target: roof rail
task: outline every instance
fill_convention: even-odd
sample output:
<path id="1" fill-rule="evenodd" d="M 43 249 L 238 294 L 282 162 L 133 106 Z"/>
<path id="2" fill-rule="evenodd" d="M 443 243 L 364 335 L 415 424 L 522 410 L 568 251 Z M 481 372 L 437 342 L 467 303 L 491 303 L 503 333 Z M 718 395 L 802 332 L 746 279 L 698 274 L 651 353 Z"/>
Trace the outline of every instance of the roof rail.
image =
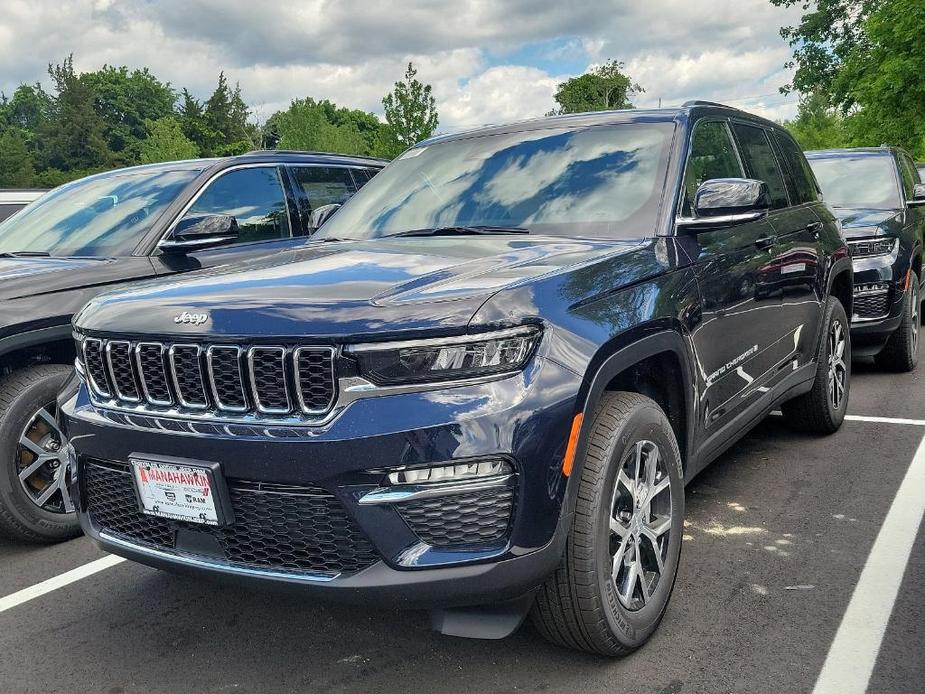
<path id="1" fill-rule="evenodd" d="M 735 108 L 722 103 L 705 100 L 693 99 L 695 100 L 689 100 L 683 103 L 681 107 L 706 106 L 710 106 L 726 108 Z"/>
<path id="2" fill-rule="evenodd" d="M 257 155 L 308 155 L 317 156 L 340 157 L 386 161 L 386 159 L 367 155 L 355 155 L 332 152 L 302 150 L 284 149 L 255 149 L 247 152 L 240 156 Z"/>

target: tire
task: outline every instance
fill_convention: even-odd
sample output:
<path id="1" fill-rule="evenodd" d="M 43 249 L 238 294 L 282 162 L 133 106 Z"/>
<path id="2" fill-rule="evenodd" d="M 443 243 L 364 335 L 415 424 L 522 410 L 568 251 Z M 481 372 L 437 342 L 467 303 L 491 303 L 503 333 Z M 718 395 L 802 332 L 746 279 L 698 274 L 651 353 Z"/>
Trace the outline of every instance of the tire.
<path id="1" fill-rule="evenodd" d="M 919 315 L 921 303 L 919 297 L 919 279 L 915 272 L 911 270 L 909 286 L 904 299 L 903 312 L 903 319 L 900 325 L 890 336 L 885 346 L 875 357 L 877 365 L 887 370 L 897 372 L 908 372 L 915 369 L 918 359 L 918 332 L 920 320 Z"/>
<path id="2" fill-rule="evenodd" d="M 535 626 L 545 638 L 561 646 L 607 656 L 624 656 L 644 644 L 656 629 L 665 613 L 677 574 L 683 528 L 684 502 L 684 482 L 681 459 L 674 433 L 662 409 L 650 398 L 630 392 L 606 392 L 591 422 L 588 444 L 581 469 L 575 513 L 561 564 L 539 590 L 530 615 Z M 658 453 L 655 464 L 658 474 L 640 508 L 634 502 L 642 497 L 630 495 L 626 478 L 617 476 L 634 470 L 634 462 L 642 459 L 647 469 L 652 460 L 652 445 Z M 646 590 L 646 577 L 655 565 L 654 547 L 659 547 L 663 566 L 655 587 Z M 642 557 L 643 579 L 639 581 L 625 564 L 632 552 L 633 558 Z M 642 527 L 655 531 L 657 525 L 663 527 L 655 546 Z M 611 553 L 622 553 L 625 561 L 617 563 Z M 613 579 L 612 565 L 618 564 L 617 581 Z M 614 522 L 620 525 L 621 535 L 611 529 Z M 641 518 L 649 518 L 649 525 L 639 526 Z M 629 605 L 620 592 L 630 599 Z"/>
<path id="3" fill-rule="evenodd" d="M 824 314 L 822 338 L 817 351 L 816 372 L 812 388 L 809 392 L 783 403 L 781 409 L 787 424 L 794 429 L 811 433 L 830 434 L 838 430 L 844 421 L 850 392 L 851 358 L 850 327 L 843 306 L 837 298 L 829 297 Z"/>
<path id="4" fill-rule="evenodd" d="M 14 372 L 0 381 L 0 533 L 14 539 L 38 543 L 63 541 L 81 534 L 78 522 L 68 497 L 62 495 L 60 479 L 70 473 L 55 452 L 65 446 L 60 435 L 51 425 L 54 420 L 52 406 L 61 387 L 72 372 L 71 367 L 60 365 L 40 365 Z M 33 450 L 42 452 L 44 463 L 22 483 L 19 474 L 40 460 Z M 44 492 L 58 486 L 42 507 L 37 504 Z M 34 443 L 27 449 L 20 442 L 24 436 Z M 51 418 L 43 417 L 39 411 L 45 409 Z"/>

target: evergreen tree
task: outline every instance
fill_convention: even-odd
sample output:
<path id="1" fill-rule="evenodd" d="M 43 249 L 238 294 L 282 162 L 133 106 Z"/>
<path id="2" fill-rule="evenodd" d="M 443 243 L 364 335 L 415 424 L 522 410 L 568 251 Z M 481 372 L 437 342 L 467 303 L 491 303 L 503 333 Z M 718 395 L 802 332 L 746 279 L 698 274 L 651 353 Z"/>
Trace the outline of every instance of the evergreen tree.
<path id="1" fill-rule="evenodd" d="M 140 142 L 139 161 L 144 164 L 195 158 L 198 154 L 198 146 L 185 136 L 179 118 L 175 116 L 167 116 L 155 121 L 150 120 L 146 122 L 147 137 Z"/>
<path id="2" fill-rule="evenodd" d="M 34 170 L 32 158 L 23 131 L 18 128 L 12 127 L 6 129 L 0 137 L 0 187 L 28 187 L 33 184 Z"/>

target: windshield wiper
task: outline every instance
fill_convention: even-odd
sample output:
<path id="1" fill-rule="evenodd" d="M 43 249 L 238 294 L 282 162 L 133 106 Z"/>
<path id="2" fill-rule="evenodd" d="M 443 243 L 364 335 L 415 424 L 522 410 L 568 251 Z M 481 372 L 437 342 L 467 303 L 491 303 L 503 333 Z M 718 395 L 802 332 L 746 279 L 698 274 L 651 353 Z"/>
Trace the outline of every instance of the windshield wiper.
<path id="1" fill-rule="evenodd" d="M 0 252 L 0 257 L 14 258 L 19 257 L 50 257 L 50 253 L 43 251 L 20 251 L 16 252 Z"/>
<path id="2" fill-rule="evenodd" d="M 530 234 L 529 230 L 525 228 L 512 226 L 476 225 L 471 226 L 460 225 L 418 229 L 387 235 L 382 238 L 397 237 L 434 236 L 465 235 L 523 234 Z"/>

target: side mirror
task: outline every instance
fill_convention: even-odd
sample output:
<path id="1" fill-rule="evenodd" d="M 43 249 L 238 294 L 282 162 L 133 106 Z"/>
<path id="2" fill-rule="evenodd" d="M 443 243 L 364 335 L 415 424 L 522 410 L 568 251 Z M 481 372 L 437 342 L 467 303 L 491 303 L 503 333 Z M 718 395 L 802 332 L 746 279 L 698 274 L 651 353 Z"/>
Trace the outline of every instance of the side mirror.
<path id="1" fill-rule="evenodd" d="M 682 227 L 694 229 L 712 229 L 731 226 L 758 219 L 766 215 L 771 205 L 770 193 L 767 184 L 763 181 L 753 179 L 733 178 L 707 180 L 701 184 L 695 194 L 693 207 L 694 217 L 677 219 L 677 224 Z"/>
<path id="2" fill-rule="evenodd" d="M 239 230 L 237 221 L 235 217 L 228 215 L 209 215 L 185 217 L 177 223 L 171 235 L 159 243 L 159 247 L 162 251 L 170 253 L 180 253 L 222 245 L 234 242 L 239 239 Z"/>
<path id="3" fill-rule="evenodd" d="M 318 207 L 312 211 L 309 222 L 313 232 L 318 230 L 342 205 L 338 203 L 330 203 L 332 204 L 323 205 Z"/>
<path id="4" fill-rule="evenodd" d="M 912 195 L 907 201 L 907 206 L 920 206 L 925 205 L 925 183 L 919 183 L 914 185 Z"/>

